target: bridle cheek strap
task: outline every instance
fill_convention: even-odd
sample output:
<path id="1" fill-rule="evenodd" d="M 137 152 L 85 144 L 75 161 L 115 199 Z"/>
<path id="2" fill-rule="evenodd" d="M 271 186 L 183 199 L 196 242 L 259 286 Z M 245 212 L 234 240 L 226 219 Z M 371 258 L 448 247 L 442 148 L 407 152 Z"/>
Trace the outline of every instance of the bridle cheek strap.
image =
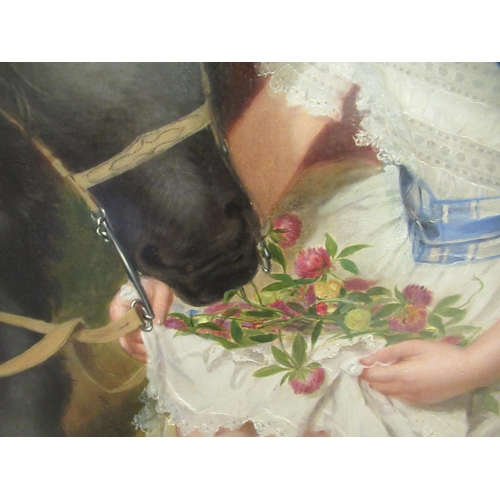
<path id="1" fill-rule="evenodd" d="M 157 130 L 141 135 L 129 146 L 117 155 L 97 166 L 84 172 L 73 175 L 74 180 L 82 189 L 87 189 L 123 173 L 166 151 L 209 125 L 211 120 L 208 103 L 206 101 L 202 106 L 184 117 Z"/>
<path id="2" fill-rule="evenodd" d="M 61 177 L 65 179 L 76 192 L 86 203 L 92 214 L 99 212 L 99 207 L 95 200 L 88 190 L 90 188 L 124 173 L 144 163 L 154 157 L 164 152 L 211 124 L 211 114 L 207 100 L 202 106 L 184 117 L 159 129 L 144 134 L 135 139 L 133 143 L 118 154 L 97 166 L 83 172 L 75 174 L 69 171 L 63 164 L 41 140 L 31 137 L 31 141 L 37 150 L 46 158 Z M 21 123 L 0 108 L 0 113 L 26 135 L 29 136 Z"/>

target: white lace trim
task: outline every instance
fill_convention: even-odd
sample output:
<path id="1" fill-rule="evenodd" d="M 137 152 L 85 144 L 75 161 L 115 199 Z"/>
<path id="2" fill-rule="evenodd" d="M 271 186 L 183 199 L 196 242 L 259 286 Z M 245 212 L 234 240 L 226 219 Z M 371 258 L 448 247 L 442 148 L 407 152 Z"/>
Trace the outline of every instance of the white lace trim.
<path id="1" fill-rule="evenodd" d="M 356 76 L 360 89 L 357 107 L 366 114 L 361 123 L 362 130 L 357 138 L 357 145 L 374 145 L 379 151 L 379 158 L 385 163 L 403 164 L 415 170 L 422 176 L 423 167 L 434 167 L 441 168 L 473 183 L 492 188 L 500 189 L 500 110 L 498 100 L 484 85 L 483 93 L 488 102 L 474 101 L 470 94 L 458 86 L 453 86 L 441 75 L 441 80 L 429 78 L 424 67 L 400 64 L 380 67 L 360 65 Z M 435 64 L 436 72 L 447 67 Z"/>
<path id="2" fill-rule="evenodd" d="M 379 159 L 387 164 L 404 164 L 421 174 L 423 167 L 437 167 L 480 186 L 498 190 L 500 186 L 500 71 L 494 64 L 468 63 L 317 63 L 262 63 L 260 75 L 271 75 L 270 86 L 274 92 L 285 92 L 290 105 L 303 104 L 312 115 L 327 115 L 336 120 L 341 119 L 342 101 L 352 82 L 360 87 L 357 104 L 359 110 L 365 113 L 356 141 L 359 146 L 373 145 L 378 151 Z"/>
<path id="3" fill-rule="evenodd" d="M 338 66 L 336 71 L 333 75 L 328 64 L 298 63 L 291 65 L 284 63 L 261 63 L 259 70 L 259 76 L 271 76 L 270 87 L 274 93 L 286 93 L 288 106 L 304 105 L 311 116 L 329 116 L 338 121 L 342 119 L 343 100 L 352 86 L 351 80 L 352 71 L 347 64 L 343 67 Z"/>
<path id="4" fill-rule="evenodd" d="M 301 436 L 305 431 L 304 425 L 296 422 L 285 412 L 278 414 L 271 409 L 263 408 L 252 415 L 229 415 L 222 413 L 213 413 L 200 411 L 191 407 L 181 394 L 175 390 L 175 380 L 171 384 L 157 383 L 157 377 L 164 373 L 160 366 L 163 355 L 162 349 L 155 348 L 150 354 L 148 369 L 149 384 L 144 396 L 145 406 L 134 420 L 136 427 L 150 435 L 165 435 L 165 424 L 177 425 L 182 435 L 188 435 L 194 432 L 207 436 L 212 436 L 222 427 L 231 430 L 239 429 L 246 421 L 251 420 L 260 436 Z M 371 335 L 364 335 L 354 339 L 347 339 L 325 342 L 316 349 L 313 357 L 315 361 L 323 361 L 325 366 L 345 348 L 358 347 L 361 355 L 353 357 L 355 364 L 360 356 L 379 349 L 385 345 L 385 341 L 375 338 Z M 199 355 L 205 357 L 207 373 L 220 367 L 219 358 L 231 358 L 235 364 L 258 358 L 260 362 L 257 368 L 275 363 L 270 354 L 263 357 L 258 355 L 269 351 L 264 346 L 260 346 L 259 352 L 249 352 L 249 348 L 236 351 L 227 351 L 213 343 L 209 353 L 205 350 L 207 342 L 199 339 L 201 347 Z M 327 389 L 327 385 L 335 380 L 340 369 L 352 375 L 352 363 L 341 367 L 339 359 L 339 366 L 330 371 L 331 379 L 325 381 L 324 386 L 311 398 L 319 400 Z M 291 394 L 287 398 L 289 408 L 293 410 L 295 400 L 298 404 L 304 396 Z M 280 391 L 289 391 L 288 386 L 276 389 Z M 162 344 L 167 350 L 169 345 Z M 245 397 L 242 393 L 238 397 Z M 173 342 L 181 340 L 177 338 Z"/>

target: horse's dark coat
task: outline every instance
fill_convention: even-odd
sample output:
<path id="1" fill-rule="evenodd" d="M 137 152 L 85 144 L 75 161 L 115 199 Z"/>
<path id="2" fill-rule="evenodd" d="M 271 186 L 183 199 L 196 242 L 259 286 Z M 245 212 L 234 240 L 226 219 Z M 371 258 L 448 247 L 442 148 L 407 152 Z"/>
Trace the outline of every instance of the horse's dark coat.
<path id="1" fill-rule="evenodd" d="M 203 130 L 170 150 L 141 166 L 93 189 L 93 193 L 105 209 L 118 239 L 143 273 L 166 282 L 185 300 L 196 305 L 208 304 L 220 298 L 226 290 L 243 285 L 254 276 L 257 266 L 258 220 L 246 195 L 225 164 L 209 130 Z M 193 111 L 203 103 L 199 66 L 193 63 L 145 64 L 28 63 L 0 65 L 0 106 L 23 123 L 29 132 L 41 138 L 71 171 L 80 171 L 93 167 L 120 152 L 141 134 L 161 127 Z M 57 297 L 56 287 L 44 269 L 47 258 L 57 258 L 49 237 L 59 230 L 51 173 L 46 171 L 46 163 L 19 132 L 2 119 L 0 145 L 0 309 L 50 320 L 51 304 Z M 59 424 L 68 392 L 68 384 L 57 359 L 23 374 L 0 380 L 0 435 L 59 435 Z M 38 336 L 0 326 L 0 361 L 8 359 L 34 341 Z"/>
<path id="2" fill-rule="evenodd" d="M 50 239 L 62 230 L 57 211 L 57 192 L 52 173 L 43 158 L 36 154 L 26 139 L 0 116 L 1 139 L 0 144 L 0 310 L 50 321 L 53 305 L 57 305 L 59 295 L 57 283 L 50 279 L 45 269 L 49 260 L 57 257 Z M 54 358 L 33 369 L 12 377 L 0 378 L 0 436 L 18 436 L 63 435 L 60 425 L 61 415 L 69 395 L 70 384 L 59 356 Z M 0 323 L 0 363 L 22 353 L 40 339 L 39 335 Z"/>

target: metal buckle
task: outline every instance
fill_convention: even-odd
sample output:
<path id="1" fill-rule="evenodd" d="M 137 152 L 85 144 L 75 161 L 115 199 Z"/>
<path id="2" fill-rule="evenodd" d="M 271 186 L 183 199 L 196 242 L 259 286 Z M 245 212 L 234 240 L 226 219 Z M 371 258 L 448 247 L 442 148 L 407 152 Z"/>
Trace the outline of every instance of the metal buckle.
<path id="1" fill-rule="evenodd" d="M 139 312 L 143 321 L 143 326 L 140 328 L 147 333 L 153 329 L 153 323 L 154 315 L 150 315 L 148 312 L 147 307 L 141 300 L 137 299 L 132 302 L 131 307 L 139 310 Z"/>
<path id="2" fill-rule="evenodd" d="M 140 298 L 132 303 L 132 307 L 140 309 L 140 313 L 143 320 L 143 325 L 142 330 L 147 332 L 152 331 L 154 315 L 151 305 L 143 287 L 138 273 L 116 238 L 107 220 L 105 210 L 101 207 L 96 211 L 91 214 L 97 225 L 96 232 L 101 237 L 107 242 L 111 242 L 115 248 L 119 256 L 127 275 L 137 292 Z"/>
<path id="3" fill-rule="evenodd" d="M 258 243 L 257 247 L 259 255 L 260 265 L 261 269 L 266 273 L 269 273 L 271 269 L 271 255 L 268 246 L 267 242 L 263 237 Z"/>

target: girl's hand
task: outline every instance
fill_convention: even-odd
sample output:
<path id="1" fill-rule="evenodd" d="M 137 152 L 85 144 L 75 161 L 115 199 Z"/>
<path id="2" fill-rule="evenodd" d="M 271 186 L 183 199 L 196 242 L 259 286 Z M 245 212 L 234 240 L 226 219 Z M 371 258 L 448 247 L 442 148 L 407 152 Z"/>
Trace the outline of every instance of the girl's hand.
<path id="1" fill-rule="evenodd" d="M 173 291 L 165 284 L 153 278 L 144 278 L 140 280 L 151 303 L 155 316 L 154 322 L 160 324 L 164 322 L 173 300 Z M 119 343 L 126 352 L 136 359 L 145 363 L 147 359 L 146 349 L 142 337 L 142 331 L 139 329 L 130 334 L 119 339 Z M 130 309 L 133 299 L 124 297 L 120 290 L 113 299 L 109 307 L 109 312 L 111 321 L 115 321 L 125 314 Z M 130 281 L 126 284 L 131 286 Z"/>
<path id="2" fill-rule="evenodd" d="M 361 364 L 367 367 L 360 377 L 368 382 L 371 387 L 385 395 L 394 397 L 417 403 L 437 403 L 468 392 L 481 386 L 480 370 L 467 348 L 462 348 L 443 342 L 413 340 L 390 346 L 360 360 Z M 390 364 L 383 367 L 374 363 Z"/>

